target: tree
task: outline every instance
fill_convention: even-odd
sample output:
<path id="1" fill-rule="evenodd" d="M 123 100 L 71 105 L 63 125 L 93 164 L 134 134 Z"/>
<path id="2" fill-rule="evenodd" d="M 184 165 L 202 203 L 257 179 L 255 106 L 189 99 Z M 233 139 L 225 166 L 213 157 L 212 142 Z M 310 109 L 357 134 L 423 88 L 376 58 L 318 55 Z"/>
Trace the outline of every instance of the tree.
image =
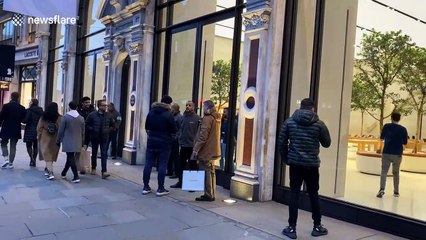
<path id="1" fill-rule="evenodd" d="M 416 111 L 417 119 L 415 139 L 415 145 L 412 153 L 417 153 L 417 148 L 418 140 L 421 139 L 421 126 L 422 116 L 426 114 L 426 108 L 425 110 L 426 100 L 426 48 L 414 47 L 410 51 L 410 60 L 405 68 L 403 68 L 399 75 L 399 82 L 401 86 L 401 90 L 405 91 L 409 94 L 408 102 L 410 109 Z"/>
<path id="2" fill-rule="evenodd" d="M 389 91 L 389 87 L 396 82 L 398 76 L 409 61 L 411 44 L 411 38 L 406 35 L 402 35 L 401 31 L 395 32 L 394 31 L 382 33 L 374 31 L 368 34 L 364 34 L 361 43 L 362 48 L 359 54 L 360 59 L 354 63 L 358 73 L 355 76 L 355 80 L 364 84 L 375 93 L 371 95 L 371 101 L 379 103 L 376 108 L 379 112 L 378 116 L 375 114 L 371 116 L 379 122 L 380 131 L 382 131 L 384 119 L 390 116 L 391 112 L 397 110 L 401 111 L 406 99 L 401 99 L 400 95 Z M 389 101 L 393 105 L 393 109 L 390 113 L 385 113 L 385 106 Z"/>
<path id="3" fill-rule="evenodd" d="M 231 60 L 226 62 L 223 60 L 218 60 L 213 63 L 212 80 L 212 84 L 211 89 L 212 95 L 211 100 L 217 104 L 219 108 L 223 107 L 228 102 L 229 98 L 230 87 L 231 75 Z M 240 86 L 241 80 L 240 82 L 241 71 L 239 71 L 238 78 L 238 87 Z"/>
<path id="4" fill-rule="evenodd" d="M 368 112 L 369 115 L 374 117 L 374 113 L 379 103 L 375 97 L 374 96 L 375 93 L 372 88 L 370 88 L 366 82 L 363 82 L 357 79 L 356 78 L 353 82 L 352 91 L 352 96 L 351 109 L 355 111 L 359 110 L 360 112 L 361 110 L 361 136 L 363 135 L 364 123 L 364 114 Z"/>

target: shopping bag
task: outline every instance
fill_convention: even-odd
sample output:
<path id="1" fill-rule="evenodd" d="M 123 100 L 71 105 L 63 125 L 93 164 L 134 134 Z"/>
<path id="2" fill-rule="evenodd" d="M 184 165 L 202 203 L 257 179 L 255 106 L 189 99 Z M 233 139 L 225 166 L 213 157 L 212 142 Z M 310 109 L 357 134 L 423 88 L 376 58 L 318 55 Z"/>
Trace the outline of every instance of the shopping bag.
<path id="1" fill-rule="evenodd" d="M 182 190 L 189 191 L 204 191 L 205 173 L 205 171 L 183 171 L 183 175 Z"/>
<path id="2" fill-rule="evenodd" d="M 78 159 L 77 164 L 76 164 L 79 171 L 83 171 L 87 172 L 90 170 L 91 166 L 91 161 L 90 152 L 84 148 L 83 147 L 79 155 Z"/>

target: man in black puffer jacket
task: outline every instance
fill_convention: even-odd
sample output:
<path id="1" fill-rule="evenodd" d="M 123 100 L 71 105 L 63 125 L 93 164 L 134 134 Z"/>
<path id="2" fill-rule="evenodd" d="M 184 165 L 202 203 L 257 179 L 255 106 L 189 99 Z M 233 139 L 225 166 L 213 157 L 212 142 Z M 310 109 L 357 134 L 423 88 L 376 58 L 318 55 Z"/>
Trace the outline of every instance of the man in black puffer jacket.
<path id="1" fill-rule="evenodd" d="M 170 192 L 164 188 L 164 183 L 168 160 L 170 156 L 173 136 L 177 131 L 175 121 L 170 109 L 170 105 L 173 99 L 169 96 L 164 96 L 161 101 L 161 103 L 156 102 L 152 104 L 151 110 L 148 114 L 145 124 L 145 129 L 148 135 L 145 167 L 144 165 L 143 180 L 144 186 L 142 192 L 144 195 L 150 193 L 151 189 L 149 185 L 150 176 L 152 168 L 156 159 L 158 159 L 159 164 L 158 171 L 158 188 L 156 194 L 158 196 L 166 195 Z"/>
<path id="2" fill-rule="evenodd" d="M 92 150 L 91 163 L 92 167 L 91 174 L 96 176 L 97 158 L 98 147 L 100 147 L 101 153 L 101 173 L 102 179 L 105 179 L 111 175 L 107 173 L 107 156 L 109 141 L 110 132 L 115 126 L 115 122 L 110 113 L 106 112 L 107 105 L 105 100 L 97 100 L 98 111 L 91 112 L 88 116 L 86 120 L 86 133 L 89 134 L 89 138 L 85 138 L 85 143 L 86 147 L 88 144 L 87 140 L 89 139 L 92 145 Z"/>
<path id="3" fill-rule="evenodd" d="M 280 131 L 279 140 L 279 144 L 282 161 L 290 166 L 290 180 L 291 196 L 289 208 L 289 226 L 284 229 L 282 233 L 286 236 L 293 239 L 297 239 L 296 230 L 298 211 L 299 194 L 303 181 L 306 183 L 308 193 L 310 197 L 312 213 L 312 217 L 314 221 L 314 227 L 311 236 L 319 236 L 328 234 L 328 230 L 321 225 L 321 217 L 318 193 L 319 187 L 319 168 L 320 164 L 319 153 L 320 144 L 327 149 L 331 144 L 330 135 L 328 129 L 315 112 L 315 103 L 311 100 L 306 98 L 302 100 L 300 109 L 295 111 L 292 117 L 287 120 L 283 125 Z"/>

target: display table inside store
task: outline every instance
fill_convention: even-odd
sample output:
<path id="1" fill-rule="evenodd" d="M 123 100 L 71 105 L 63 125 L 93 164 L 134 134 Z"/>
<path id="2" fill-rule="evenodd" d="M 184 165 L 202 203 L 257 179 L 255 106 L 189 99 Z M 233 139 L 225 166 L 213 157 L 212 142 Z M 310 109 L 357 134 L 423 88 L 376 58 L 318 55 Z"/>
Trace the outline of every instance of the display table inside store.
<path id="1" fill-rule="evenodd" d="M 348 141 L 349 141 L 349 143 L 357 144 L 358 148 L 358 152 L 372 152 L 377 150 L 380 146 L 380 139 L 376 138 L 368 138 L 354 137 L 350 137 Z"/>
<path id="2" fill-rule="evenodd" d="M 423 153 L 412 154 L 414 153 L 404 153 L 400 169 L 403 171 L 418 173 L 426 173 L 426 152 L 421 152 Z"/>

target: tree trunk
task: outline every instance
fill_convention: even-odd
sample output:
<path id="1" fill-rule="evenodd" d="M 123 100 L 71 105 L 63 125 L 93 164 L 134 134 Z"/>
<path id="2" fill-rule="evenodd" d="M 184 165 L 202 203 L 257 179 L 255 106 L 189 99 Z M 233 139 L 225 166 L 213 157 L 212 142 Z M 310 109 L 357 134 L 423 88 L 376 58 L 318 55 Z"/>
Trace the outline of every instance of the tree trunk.
<path id="1" fill-rule="evenodd" d="M 416 130 L 415 141 L 414 146 L 413 153 L 417 153 L 418 143 L 418 142 L 420 139 L 420 134 L 421 122 L 422 114 L 422 110 L 418 110 L 417 113 L 417 119 Z"/>
<path id="2" fill-rule="evenodd" d="M 363 136 L 363 132 L 364 118 L 364 111 L 361 111 L 361 115 L 362 113 L 361 118 L 361 138 Z"/>

